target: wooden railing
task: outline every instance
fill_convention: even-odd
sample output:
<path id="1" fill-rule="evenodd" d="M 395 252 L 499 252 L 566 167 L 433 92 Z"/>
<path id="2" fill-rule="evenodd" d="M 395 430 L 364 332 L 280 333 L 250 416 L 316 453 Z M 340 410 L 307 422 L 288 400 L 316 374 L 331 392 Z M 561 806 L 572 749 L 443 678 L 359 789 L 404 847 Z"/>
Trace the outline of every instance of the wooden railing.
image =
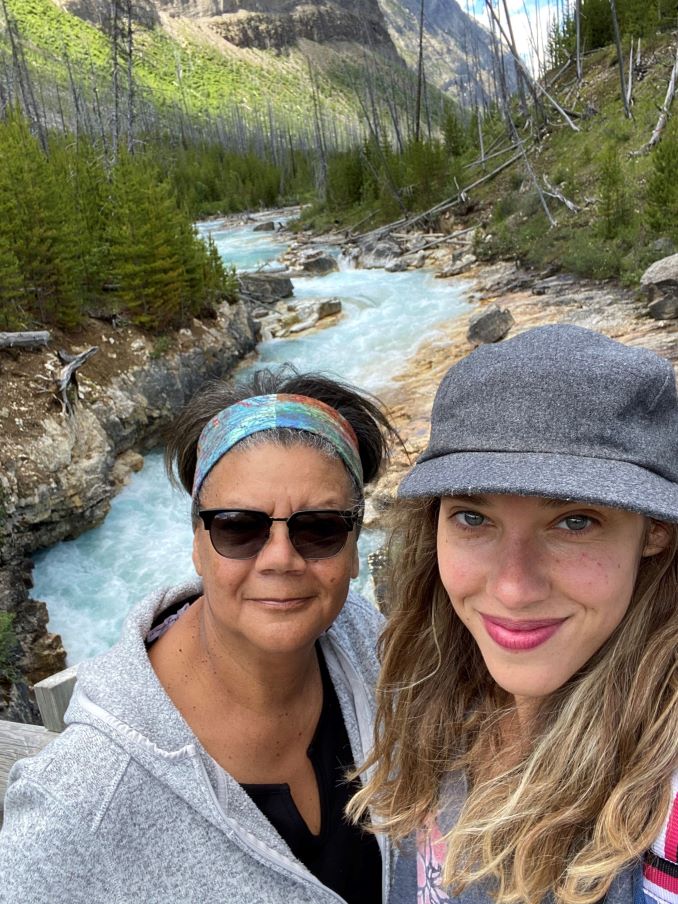
<path id="1" fill-rule="evenodd" d="M 2 822 L 3 807 L 8 775 L 11 768 L 18 759 L 36 754 L 52 740 L 64 729 L 63 717 L 71 697 L 76 678 L 76 667 L 71 667 L 37 683 L 34 687 L 37 702 L 43 722 L 41 726 L 0 720 L 0 826 Z"/>

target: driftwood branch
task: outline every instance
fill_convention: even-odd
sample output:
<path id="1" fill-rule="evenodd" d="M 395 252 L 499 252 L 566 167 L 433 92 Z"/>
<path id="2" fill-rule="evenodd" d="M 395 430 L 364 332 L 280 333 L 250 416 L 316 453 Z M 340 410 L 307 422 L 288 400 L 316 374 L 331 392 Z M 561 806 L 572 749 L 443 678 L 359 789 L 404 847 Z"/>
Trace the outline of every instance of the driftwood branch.
<path id="1" fill-rule="evenodd" d="M 646 154 L 659 143 L 663 131 L 668 121 L 671 107 L 674 97 L 676 89 L 676 82 L 678 78 L 678 43 L 676 46 L 676 58 L 672 70 L 664 102 L 661 108 L 659 117 L 657 123 L 649 140 L 644 146 L 637 151 L 632 152 L 631 156 L 640 156 Z"/>
<path id="2" fill-rule="evenodd" d="M 545 174 L 543 177 L 543 182 L 547 189 L 546 194 L 558 200 L 562 203 L 573 213 L 579 212 L 581 208 L 573 202 L 565 197 L 562 192 L 551 184 L 550 181 Z"/>
<path id="3" fill-rule="evenodd" d="M 51 334 L 47 331 L 27 331 L 23 332 L 0 332 L 0 348 L 37 348 L 47 346 L 51 339 Z"/>
<path id="4" fill-rule="evenodd" d="M 82 365 L 98 351 L 98 346 L 94 346 L 77 355 L 73 356 L 59 351 L 59 357 L 65 365 L 61 370 L 59 376 L 56 380 L 58 397 L 61 402 L 64 412 L 70 415 L 74 411 L 69 396 L 69 388 L 72 386 L 75 390 L 76 399 L 78 390 L 76 372 Z"/>

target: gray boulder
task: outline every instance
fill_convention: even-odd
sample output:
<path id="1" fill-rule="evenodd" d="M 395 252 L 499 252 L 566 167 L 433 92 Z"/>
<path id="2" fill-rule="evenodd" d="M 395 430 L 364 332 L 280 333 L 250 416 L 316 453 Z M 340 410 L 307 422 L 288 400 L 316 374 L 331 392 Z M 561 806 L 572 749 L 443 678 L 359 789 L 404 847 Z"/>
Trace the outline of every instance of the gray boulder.
<path id="1" fill-rule="evenodd" d="M 426 261 L 426 256 L 424 251 L 418 251 L 409 261 L 409 267 L 412 269 L 420 269 L 425 265 Z"/>
<path id="2" fill-rule="evenodd" d="M 452 263 L 441 272 L 441 277 L 448 277 L 458 275 L 466 271 L 478 261 L 475 255 L 469 252 L 464 252 L 464 253 L 456 255 Z"/>
<path id="3" fill-rule="evenodd" d="M 654 262 L 644 273 L 641 278 L 640 283 L 643 288 L 650 290 L 654 288 L 667 289 L 678 289 L 678 252 Z"/>
<path id="4" fill-rule="evenodd" d="M 399 244 L 395 240 L 388 238 L 380 240 L 370 239 L 361 243 L 360 256 L 361 266 L 366 269 L 387 267 L 393 261 L 401 257 L 402 250 Z"/>
<path id="5" fill-rule="evenodd" d="M 678 318 L 678 253 L 661 259 L 652 264 L 641 277 L 640 284 L 645 291 L 649 301 L 648 308 L 648 314 L 655 319 L 660 320 Z"/>
<path id="6" fill-rule="evenodd" d="M 666 320 L 678 318 L 678 294 L 671 296 L 664 296 L 656 299 L 648 304 L 647 312 L 654 320 Z"/>
<path id="7" fill-rule="evenodd" d="M 276 226 L 274 221 L 266 221 L 257 224 L 253 228 L 252 232 L 262 232 L 275 231 Z"/>
<path id="8" fill-rule="evenodd" d="M 287 276 L 272 273 L 259 272 L 255 273 L 241 273 L 238 277 L 240 295 L 247 301 L 258 304 L 273 304 L 279 300 L 293 295 L 293 287 L 291 279 Z"/>
<path id="9" fill-rule="evenodd" d="M 320 251 L 315 251 L 303 256 L 300 263 L 303 273 L 315 275 L 324 275 L 330 272 L 337 271 L 339 268 L 336 259 L 330 255 Z"/>
<path id="10" fill-rule="evenodd" d="M 496 304 L 493 304 L 471 316 L 467 333 L 467 339 L 471 344 L 476 345 L 496 342 L 506 337 L 515 320 L 508 309 L 502 309 Z"/>

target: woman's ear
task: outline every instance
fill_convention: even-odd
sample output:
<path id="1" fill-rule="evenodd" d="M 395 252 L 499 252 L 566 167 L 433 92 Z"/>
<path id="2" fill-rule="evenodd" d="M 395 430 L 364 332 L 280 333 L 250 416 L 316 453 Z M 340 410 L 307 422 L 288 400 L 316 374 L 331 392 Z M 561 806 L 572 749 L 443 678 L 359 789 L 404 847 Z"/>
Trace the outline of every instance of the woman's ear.
<path id="1" fill-rule="evenodd" d="M 666 549 L 670 541 L 670 533 L 667 525 L 662 522 L 653 519 L 649 519 L 642 555 L 644 557 L 656 555 Z"/>
<path id="2" fill-rule="evenodd" d="M 202 567 L 201 554 L 198 533 L 201 525 L 200 524 L 195 528 L 192 549 L 192 558 L 195 570 L 198 576 L 202 576 Z"/>
<path id="3" fill-rule="evenodd" d="M 359 549 L 358 551 L 357 539 L 354 544 L 352 561 L 351 568 L 351 578 L 353 579 L 357 578 L 359 574 L 360 564 Z"/>

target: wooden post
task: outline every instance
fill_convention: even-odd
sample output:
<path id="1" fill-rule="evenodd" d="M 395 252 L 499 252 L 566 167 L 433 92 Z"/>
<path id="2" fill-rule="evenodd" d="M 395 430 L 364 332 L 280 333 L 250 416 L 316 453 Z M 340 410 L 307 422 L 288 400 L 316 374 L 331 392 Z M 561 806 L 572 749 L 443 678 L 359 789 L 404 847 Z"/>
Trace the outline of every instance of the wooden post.
<path id="1" fill-rule="evenodd" d="M 52 675 L 35 684 L 34 688 L 36 699 L 45 728 L 52 732 L 61 732 L 65 728 L 63 717 L 71 698 L 76 679 L 77 666 L 73 666 Z"/>

